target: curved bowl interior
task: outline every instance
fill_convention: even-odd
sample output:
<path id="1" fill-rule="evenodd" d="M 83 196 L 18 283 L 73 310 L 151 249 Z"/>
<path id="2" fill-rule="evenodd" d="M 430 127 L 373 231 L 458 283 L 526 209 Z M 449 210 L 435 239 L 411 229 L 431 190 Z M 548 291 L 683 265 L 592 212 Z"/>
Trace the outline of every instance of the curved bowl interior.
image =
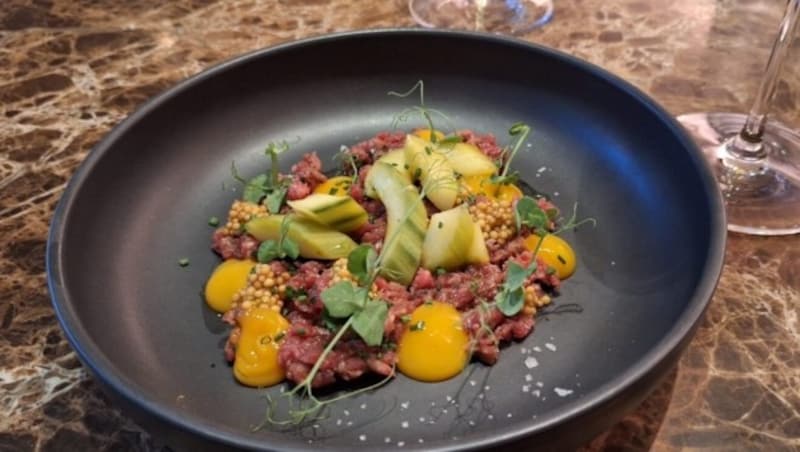
<path id="1" fill-rule="evenodd" d="M 600 70 L 561 54 L 510 40 L 471 34 L 408 31 L 351 34 L 312 40 L 252 54 L 224 64 L 194 78 L 152 101 L 111 133 L 93 152 L 72 182 L 54 220 L 48 256 L 51 288 L 60 320 L 83 360 L 106 385 L 139 408 L 212 439 L 245 446 L 275 448 L 328 446 L 373 448 L 402 442 L 408 447 L 442 448 L 480 445 L 530 434 L 545 434 L 551 427 L 582 414 L 624 391 L 678 348 L 692 330 L 707 303 L 720 270 L 724 230 L 719 198 L 699 154 L 669 117 L 635 89 Z M 262 392 L 236 385 L 221 352 L 227 329 L 205 306 L 199 292 L 218 259 L 210 250 L 209 216 L 222 216 L 239 190 L 229 173 L 233 160 L 245 176 L 268 164 L 262 153 L 267 142 L 284 139 L 294 143 L 281 164 L 285 171 L 302 153 L 316 149 L 330 170 L 340 145 L 355 143 L 391 126 L 393 116 L 417 101 L 387 96 L 387 91 L 409 89 L 419 78 L 425 81 L 426 104 L 446 112 L 455 127 L 494 133 L 505 143 L 509 125 L 520 120 L 532 125 L 531 145 L 514 162 L 523 180 L 550 196 L 567 214 L 577 202 L 579 216 L 596 218 L 597 224 L 565 235 L 577 251 L 580 269 L 564 286 L 550 313 L 540 318 L 532 336 L 506 348 L 493 368 L 474 363 L 456 379 L 436 384 L 419 383 L 400 376 L 379 391 L 336 404 L 316 428 L 250 432 L 265 412 Z M 192 262 L 186 269 L 176 264 L 183 256 Z"/>

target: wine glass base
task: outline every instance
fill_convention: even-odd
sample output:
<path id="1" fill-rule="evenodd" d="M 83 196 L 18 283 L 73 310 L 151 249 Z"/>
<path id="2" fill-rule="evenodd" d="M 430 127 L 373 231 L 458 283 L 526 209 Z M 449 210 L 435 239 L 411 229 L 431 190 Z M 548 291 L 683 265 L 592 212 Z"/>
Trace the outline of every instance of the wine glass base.
<path id="1" fill-rule="evenodd" d="M 772 121 L 768 123 L 762 138 L 767 154 L 766 159 L 750 162 L 743 162 L 730 154 L 727 143 L 741 131 L 747 117 L 743 114 L 727 113 L 695 113 L 682 115 L 677 118 L 690 133 L 704 153 L 716 176 L 725 204 L 728 229 L 735 232 L 757 235 L 786 235 L 800 233 L 800 135 L 786 126 Z"/>
<path id="2" fill-rule="evenodd" d="M 443 28 L 472 30 L 506 34 L 521 34 L 546 24 L 552 18 L 554 6 L 552 0 L 409 0 L 409 9 L 412 16 L 419 25 L 429 28 Z"/>

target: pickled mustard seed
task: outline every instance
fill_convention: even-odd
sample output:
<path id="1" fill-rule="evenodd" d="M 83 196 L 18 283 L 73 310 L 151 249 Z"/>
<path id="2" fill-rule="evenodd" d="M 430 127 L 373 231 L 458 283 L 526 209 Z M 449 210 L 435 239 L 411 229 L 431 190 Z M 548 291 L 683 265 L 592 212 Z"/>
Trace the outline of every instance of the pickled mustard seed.
<path id="1" fill-rule="evenodd" d="M 185 267 L 189 266 L 190 262 L 188 258 L 182 258 L 178 260 L 178 265 L 181 267 Z"/>

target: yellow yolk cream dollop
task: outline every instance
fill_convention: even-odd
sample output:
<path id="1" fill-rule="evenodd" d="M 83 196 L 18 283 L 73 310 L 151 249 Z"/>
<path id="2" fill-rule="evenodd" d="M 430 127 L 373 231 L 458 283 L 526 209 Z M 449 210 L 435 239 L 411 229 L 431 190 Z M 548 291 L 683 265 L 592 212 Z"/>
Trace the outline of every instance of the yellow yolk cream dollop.
<path id="1" fill-rule="evenodd" d="M 208 305 L 215 311 L 221 313 L 228 311 L 231 307 L 234 295 L 241 289 L 245 288 L 247 284 L 249 275 L 255 264 L 255 262 L 248 260 L 228 259 L 217 266 L 207 281 L 205 289 L 205 298 Z"/>
<path id="2" fill-rule="evenodd" d="M 534 252 L 539 245 L 537 256 L 549 266 L 555 270 L 559 279 L 563 280 L 569 278 L 574 273 L 576 266 L 576 256 L 574 251 L 568 243 L 560 237 L 552 234 L 546 235 L 543 239 L 534 234 L 528 237 L 525 241 L 526 247 L 530 250 Z M 538 244 L 541 240 L 541 245 Z"/>
<path id="3" fill-rule="evenodd" d="M 278 313 L 266 307 L 259 307 L 248 310 L 240 320 L 241 331 L 239 341 L 237 345 L 234 364 L 234 377 L 242 384 L 254 387 L 264 387 L 273 385 L 283 381 L 285 374 L 278 361 L 278 353 L 280 341 L 289 326 L 288 321 Z"/>
<path id="4" fill-rule="evenodd" d="M 398 347 L 398 368 L 405 375 L 414 379 L 429 382 L 446 380 L 460 373 L 467 363 L 468 357 L 469 336 L 463 328 L 461 314 L 451 304 L 436 302 L 420 305 L 412 313 Z"/>

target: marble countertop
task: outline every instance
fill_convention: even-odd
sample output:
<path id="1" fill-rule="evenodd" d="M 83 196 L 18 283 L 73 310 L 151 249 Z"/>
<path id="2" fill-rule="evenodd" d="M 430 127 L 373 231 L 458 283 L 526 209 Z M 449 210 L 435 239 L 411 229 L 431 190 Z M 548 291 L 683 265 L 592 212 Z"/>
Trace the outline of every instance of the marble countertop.
<path id="1" fill-rule="evenodd" d="M 50 216 L 70 176 L 94 144 L 111 128 L 145 100 L 177 82 L 231 56 L 284 41 L 340 30 L 412 25 L 404 2 L 391 0 L 132 0 L 128 1 L 6 0 L 0 3 L 0 411 L 0 450 L 153 450 L 152 439 L 108 403 L 80 365 L 57 325 L 45 283 L 44 252 Z M 678 367 L 636 411 L 586 446 L 586 450 L 800 450 L 800 237 L 762 238 L 730 234 L 724 271 L 707 316 Z M 704 110 L 746 111 L 767 57 L 785 2 L 774 0 L 557 0 L 554 21 L 524 38 L 551 46 L 598 64 L 644 89 L 674 114 Z M 799 126 L 800 62 L 794 49 L 779 86 L 774 111 L 787 123 Z"/>

